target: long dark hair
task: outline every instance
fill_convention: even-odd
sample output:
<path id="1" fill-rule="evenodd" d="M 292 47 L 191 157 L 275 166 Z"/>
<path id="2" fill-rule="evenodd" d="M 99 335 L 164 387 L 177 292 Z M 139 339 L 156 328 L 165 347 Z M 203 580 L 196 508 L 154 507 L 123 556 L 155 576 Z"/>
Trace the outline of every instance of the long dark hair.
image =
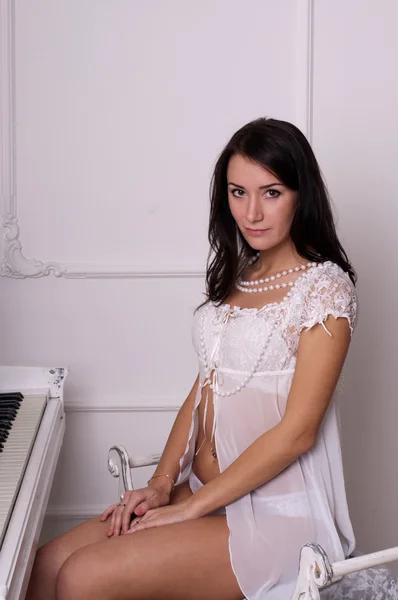
<path id="1" fill-rule="evenodd" d="M 292 240 L 299 255 L 311 261 L 317 262 L 332 261 L 340 266 L 350 277 L 353 283 L 356 284 L 356 274 L 337 236 L 328 192 L 318 164 L 310 145 L 303 133 L 291 123 L 270 118 L 259 118 L 242 127 L 234 134 L 221 153 L 216 163 L 210 185 L 210 194 L 211 202 L 208 235 L 210 249 L 207 261 L 206 282 L 206 302 L 211 301 L 219 305 L 228 297 L 237 279 L 248 265 L 256 252 L 243 237 L 231 213 L 228 202 L 227 171 L 229 161 L 232 156 L 238 154 L 268 169 L 285 185 L 292 190 L 299 192 L 298 199 L 290 233 Z"/>

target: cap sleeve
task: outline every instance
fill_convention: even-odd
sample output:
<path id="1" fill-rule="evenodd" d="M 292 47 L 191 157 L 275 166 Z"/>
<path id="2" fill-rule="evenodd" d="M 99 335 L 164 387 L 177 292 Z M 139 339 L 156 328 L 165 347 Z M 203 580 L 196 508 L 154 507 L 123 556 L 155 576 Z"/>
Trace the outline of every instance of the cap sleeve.
<path id="1" fill-rule="evenodd" d="M 310 283 L 309 287 L 305 295 L 299 328 L 300 332 L 305 329 L 307 331 L 312 328 L 315 324 L 321 324 L 330 337 L 332 335 L 325 326 L 324 322 L 330 314 L 336 319 L 341 317 L 347 319 L 350 327 L 351 336 L 355 328 L 357 317 L 357 298 L 355 288 L 349 277 L 339 266 L 332 263 L 326 264 L 319 266 L 315 269 L 315 277 Z"/>

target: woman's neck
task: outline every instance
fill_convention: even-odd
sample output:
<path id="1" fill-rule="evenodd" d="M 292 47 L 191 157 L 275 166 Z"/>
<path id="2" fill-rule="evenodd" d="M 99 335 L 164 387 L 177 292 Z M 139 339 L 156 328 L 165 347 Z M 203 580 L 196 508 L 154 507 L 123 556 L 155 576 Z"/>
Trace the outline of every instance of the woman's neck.
<path id="1" fill-rule="evenodd" d="M 299 265 L 306 264 L 307 261 L 300 256 L 293 245 L 289 243 L 281 247 L 274 248 L 267 250 L 260 251 L 259 257 L 253 265 L 252 270 L 253 275 L 261 273 L 262 276 L 266 276 L 270 274 L 278 273 L 286 269 L 295 267 Z"/>

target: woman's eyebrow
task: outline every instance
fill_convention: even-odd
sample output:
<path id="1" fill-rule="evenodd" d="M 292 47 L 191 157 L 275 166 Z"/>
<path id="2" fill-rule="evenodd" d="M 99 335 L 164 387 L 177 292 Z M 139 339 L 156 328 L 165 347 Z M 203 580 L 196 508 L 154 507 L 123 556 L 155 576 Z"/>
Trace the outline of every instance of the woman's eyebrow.
<path id="1" fill-rule="evenodd" d="M 259 187 L 260 191 L 262 189 L 266 189 L 270 187 L 278 186 L 282 186 L 285 184 L 276 182 L 274 183 L 273 183 L 262 186 Z M 232 182 L 228 182 L 228 185 L 232 185 L 236 187 L 244 190 L 245 189 L 244 186 L 242 186 Z"/>

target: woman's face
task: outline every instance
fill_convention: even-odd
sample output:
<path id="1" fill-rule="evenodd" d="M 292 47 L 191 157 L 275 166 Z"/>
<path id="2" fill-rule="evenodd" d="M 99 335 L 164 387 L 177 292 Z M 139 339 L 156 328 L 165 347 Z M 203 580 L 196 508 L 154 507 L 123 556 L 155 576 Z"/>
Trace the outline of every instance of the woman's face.
<path id="1" fill-rule="evenodd" d="M 243 236 L 251 247 L 259 251 L 269 249 L 282 244 L 290 239 L 290 231 L 295 211 L 298 193 L 283 185 L 277 177 L 263 167 L 238 154 L 231 157 L 227 168 L 228 199 L 231 212 Z"/>

